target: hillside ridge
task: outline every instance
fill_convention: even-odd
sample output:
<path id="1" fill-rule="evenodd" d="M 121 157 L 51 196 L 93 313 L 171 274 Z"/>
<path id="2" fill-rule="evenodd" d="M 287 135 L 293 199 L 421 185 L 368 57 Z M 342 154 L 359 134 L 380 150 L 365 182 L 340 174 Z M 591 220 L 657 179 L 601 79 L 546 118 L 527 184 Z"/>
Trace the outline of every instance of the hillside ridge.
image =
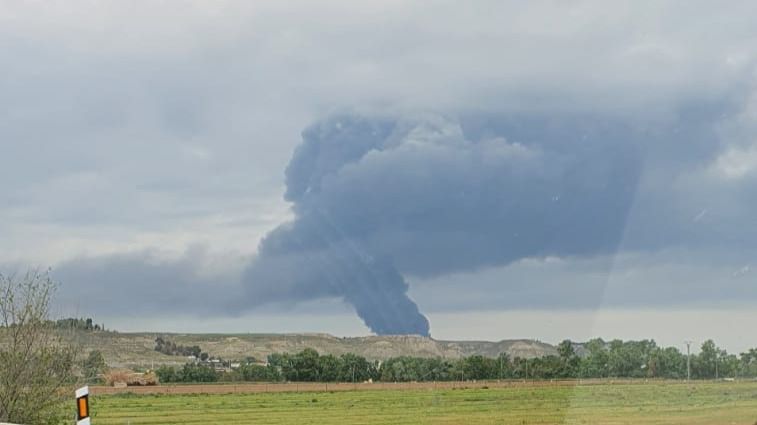
<path id="1" fill-rule="evenodd" d="M 360 355 L 370 360 L 384 360 L 391 357 L 403 356 L 457 358 L 474 355 L 494 357 L 505 351 L 511 358 L 519 357 L 524 358 L 539 357 L 557 353 L 553 345 L 539 341 L 526 339 L 509 339 L 497 341 L 465 340 L 439 340 L 418 335 L 374 335 L 354 337 L 340 337 L 325 333 L 289 333 L 285 334 L 265 333 L 217 333 L 207 334 L 156 332 L 77 332 L 76 338 L 86 351 L 100 350 L 111 367 L 155 367 L 166 364 L 177 365 L 187 361 L 186 357 L 166 355 L 155 351 L 155 338 L 160 337 L 180 345 L 191 346 L 197 345 L 211 356 L 232 360 L 250 357 L 265 360 L 270 353 L 294 353 L 310 347 L 322 354 L 339 355 L 349 353 Z"/>

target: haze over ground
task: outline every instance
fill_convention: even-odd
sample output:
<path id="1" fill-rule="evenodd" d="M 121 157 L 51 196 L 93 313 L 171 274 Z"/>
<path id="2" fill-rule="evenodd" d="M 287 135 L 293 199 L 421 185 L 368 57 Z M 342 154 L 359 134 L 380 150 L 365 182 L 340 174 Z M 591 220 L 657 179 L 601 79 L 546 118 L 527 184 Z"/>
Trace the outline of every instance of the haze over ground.
<path id="1" fill-rule="evenodd" d="M 61 314 L 91 315 L 117 329 L 278 332 L 307 330 L 353 335 L 369 332 L 354 310 L 383 328 L 382 305 L 364 305 L 365 297 L 351 291 L 353 279 L 335 286 L 333 257 L 372 271 L 376 260 L 391 273 L 392 293 L 404 301 L 404 288 L 430 323 L 431 336 L 448 339 L 533 337 L 549 341 L 593 336 L 658 339 L 663 344 L 680 346 L 684 339 L 714 338 L 731 351 L 757 345 L 747 330 L 754 321 L 757 187 L 757 33 L 752 2 L 735 2 L 726 7 L 707 3 L 505 2 L 381 2 L 289 2 L 153 4 L 147 9 L 119 3 L 38 5 L 13 2 L 0 6 L 0 49 L 4 53 L 0 131 L 0 194 L 0 261 L 6 271 L 49 265 L 64 285 L 59 292 Z M 255 273 L 261 238 L 292 220 L 307 226 L 315 211 L 326 212 L 332 234 L 279 239 L 303 244 L 285 249 L 284 269 L 302 271 L 315 264 L 324 275 L 312 282 L 300 277 Z"/>

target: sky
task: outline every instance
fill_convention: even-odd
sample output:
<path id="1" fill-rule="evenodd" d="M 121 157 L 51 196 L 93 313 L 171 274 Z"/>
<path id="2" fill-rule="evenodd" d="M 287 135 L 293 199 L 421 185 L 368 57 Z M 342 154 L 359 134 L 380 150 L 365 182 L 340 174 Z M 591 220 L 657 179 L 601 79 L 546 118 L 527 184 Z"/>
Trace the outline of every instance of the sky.
<path id="1" fill-rule="evenodd" d="M 751 2 L 679 2 L 527 1 L 383 1 L 294 2 L 7 2 L 0 5 L 0 268 L 6 275 L 41 266 L 60 282 L 55 314 L 89 316 L 119 330 L 246 332 L 325 332 L 343 336 L 379 333 L 428 333 L 438 339 L 534 339 L 652 338 L 668 346 L 712 338 L 733 352 L 757 346 L 748 329 L 757 317 L 757 240 L 757 7 Z"/>

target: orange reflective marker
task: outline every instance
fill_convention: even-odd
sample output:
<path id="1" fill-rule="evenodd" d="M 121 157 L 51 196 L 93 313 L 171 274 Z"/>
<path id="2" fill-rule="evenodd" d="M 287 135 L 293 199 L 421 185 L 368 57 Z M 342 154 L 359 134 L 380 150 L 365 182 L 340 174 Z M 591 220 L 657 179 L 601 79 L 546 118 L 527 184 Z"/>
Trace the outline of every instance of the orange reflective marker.
<path id="1" fill-rule="evenodd" d="M 77 425 L 90 425 L 89 409 L 88 402 L 88 398 L 89 392 L 88 385 L 84 387 L 76 390 L 77 417 Z"/>
<path id="2" fill-rule="evenodd" d="M 78 419 L 80 419 L 88 417 L 88 396 L 86 396 L 81 398 L 77 399 L 78 403 Z"/>

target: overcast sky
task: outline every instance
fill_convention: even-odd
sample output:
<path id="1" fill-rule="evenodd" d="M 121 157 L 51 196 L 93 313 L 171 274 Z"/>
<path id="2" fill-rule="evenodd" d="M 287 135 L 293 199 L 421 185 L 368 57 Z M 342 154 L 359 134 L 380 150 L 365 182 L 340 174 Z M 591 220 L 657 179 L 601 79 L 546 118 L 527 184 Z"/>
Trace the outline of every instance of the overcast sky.
<path id="1" fill-rule="evenodd" d="M 7 274 L 32 266 L 51 267 L 60 284 L 58 312 L 86 316 L 123 330 L 283 332 L 314 331 L 348 335 L 429 329 L 433 338 L 494 339 L 529 337 L 555 342 L 565 337 L 653 338 L 679 347 L 684 339 L 714 338 L 733 351 L 757 345 L 747 332 L 757 317 L 757 30 L 754 2 L 619 2 L 383 1 L 371 2 L 4 2 L 0 6 L 0 266 Z"/>

